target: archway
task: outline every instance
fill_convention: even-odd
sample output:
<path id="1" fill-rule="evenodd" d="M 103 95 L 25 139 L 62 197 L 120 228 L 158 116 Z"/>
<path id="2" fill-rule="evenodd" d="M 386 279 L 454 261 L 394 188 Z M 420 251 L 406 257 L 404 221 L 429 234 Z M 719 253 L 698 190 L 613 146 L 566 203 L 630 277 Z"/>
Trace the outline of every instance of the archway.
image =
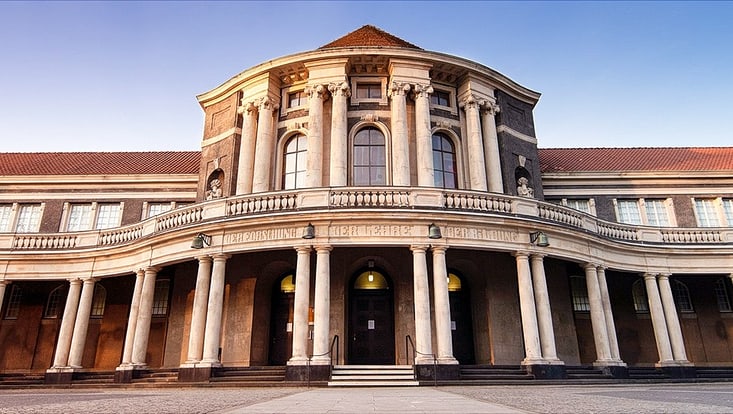
<path id="1" fill-rule="evenodd" d="M 372 267 L 358 271 L 352 280 L 350 289 L 348 351 L 347 358 L 348 364 L 363 364 L 367 365 L 380 364 L 394 364 L 395 358 L 393 291 L 390 280 L 380 271 Z"/>

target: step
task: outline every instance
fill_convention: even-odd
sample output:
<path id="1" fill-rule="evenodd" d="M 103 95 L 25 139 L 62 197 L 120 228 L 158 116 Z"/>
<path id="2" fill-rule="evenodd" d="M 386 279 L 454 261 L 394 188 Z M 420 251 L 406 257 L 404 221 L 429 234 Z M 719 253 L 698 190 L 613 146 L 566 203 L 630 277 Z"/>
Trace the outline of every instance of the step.
<path id="1" fill-rule="evenodd" d="M 384 380 L 407 380 L 411 381 L 415 379 L 412 374 L 408 375 L 392 375 L 377 373 L 372 374 L 362 375 L 344 375 L 332 376 L 332 381 L 361 381 Z"/>
<path id="2" fill-rule="evenodd" d="M 328 381 L 327 385 L 330 387 L 368 387 L 409 386 L 418 386 L 421 384 L 415 380 L 406 381 L 406 380 L 397 381 L 391 380 L 380 380 L 378 381 Z"/>
<path id="3" fill-rule="evenodd" d="M 386 374 L 397 375 L 413 375 L 413 369 L 406 370 L 402 369 L 386 369 L 376 370 L 354 369 L 340 369 L 338 370 L 333 370 L 331 375 L 364 375 L 372 373 Z"/>

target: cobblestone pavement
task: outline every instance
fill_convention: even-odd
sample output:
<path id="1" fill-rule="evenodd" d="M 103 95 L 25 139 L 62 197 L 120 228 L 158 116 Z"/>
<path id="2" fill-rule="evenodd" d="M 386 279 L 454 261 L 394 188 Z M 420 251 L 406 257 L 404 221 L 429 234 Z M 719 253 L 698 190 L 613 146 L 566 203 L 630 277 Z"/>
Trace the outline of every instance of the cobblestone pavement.
<path id="1" fill-rule="evenodd" d="M 394 413 L 443 413 L 454 412 L 477 413 L 636 413 L 640 414 L 673 413 L 733 413 L 733 384 L 716 383 L 712 384 L 596 385 L 581 386 L 569 385 L 489 386 L 395 388 L 314 388 L 230 388 L 134 389 L 6 390 L 0 391 L 0 413 L 174 413 L 178 414 L 197 413 L 233 414 L 238 413 L 356 413 L 371 412 Z"/>

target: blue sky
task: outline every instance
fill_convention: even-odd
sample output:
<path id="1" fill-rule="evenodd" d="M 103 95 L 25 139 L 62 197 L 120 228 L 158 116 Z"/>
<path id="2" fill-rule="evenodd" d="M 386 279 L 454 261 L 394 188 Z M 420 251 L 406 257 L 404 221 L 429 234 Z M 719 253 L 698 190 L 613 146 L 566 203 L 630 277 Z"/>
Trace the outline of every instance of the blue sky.
<path id="1" fill-rule="evenodd" d="M 0 151 L 84 151 L 199 150 L 204 116 L 194 96 L 211 89 L 249 67 L 277 57 L 316 48 L 368 23 L 426 49 L 467 57 L 492 68 L 542 95 L 534 114 L 539 147 L 733 146 L 733 2 L 353 2 L 165 2 L 0 2 L 0 108 Z"/>

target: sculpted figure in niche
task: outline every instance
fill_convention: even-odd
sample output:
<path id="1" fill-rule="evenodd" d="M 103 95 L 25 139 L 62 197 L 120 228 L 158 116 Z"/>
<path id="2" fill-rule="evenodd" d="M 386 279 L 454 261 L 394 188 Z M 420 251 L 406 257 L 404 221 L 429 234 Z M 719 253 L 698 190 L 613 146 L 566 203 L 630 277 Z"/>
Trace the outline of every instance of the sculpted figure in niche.
<path id="1" fill-rule="evenodd" d="M 209 200 L 222 197 L 222 192 L 220 179 L 214 178 L 209 183 L 210 188 L 206 193 L 206 199 Z"/>
<path id="2" fill-rule="evenodd" d="M 528 186 L 529 182 L 526 177 L 520 177 L 517 181 L 518 186 L 517 189 L 517 194 L 522 197 L 534 198 L 534 189 Z"/>

